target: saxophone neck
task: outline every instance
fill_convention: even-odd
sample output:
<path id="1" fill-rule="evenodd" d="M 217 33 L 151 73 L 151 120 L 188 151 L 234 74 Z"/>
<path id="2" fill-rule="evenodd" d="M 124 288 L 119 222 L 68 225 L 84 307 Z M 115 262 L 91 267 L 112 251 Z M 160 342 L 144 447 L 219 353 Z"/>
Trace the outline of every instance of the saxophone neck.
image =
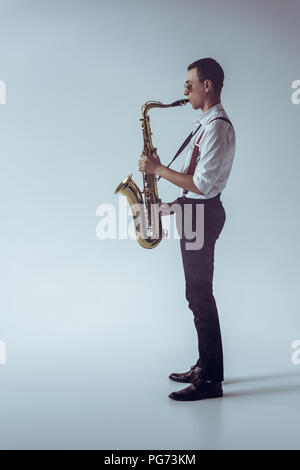
<path id="1" fill-rule="evenodd" d="M 163 104 L 162 102 L 158 101 L 149 101 L 145 103 L 142 107 L 142 111 L 143 117 L 145 117 L 150 109 L 153 108 L 157 107 L 162 108 L 171 107 L 182 106 L 186 105 L 189 101 L 188 99 L 180 99 L 182 100 L 177 100 L 169 104 Z"/>

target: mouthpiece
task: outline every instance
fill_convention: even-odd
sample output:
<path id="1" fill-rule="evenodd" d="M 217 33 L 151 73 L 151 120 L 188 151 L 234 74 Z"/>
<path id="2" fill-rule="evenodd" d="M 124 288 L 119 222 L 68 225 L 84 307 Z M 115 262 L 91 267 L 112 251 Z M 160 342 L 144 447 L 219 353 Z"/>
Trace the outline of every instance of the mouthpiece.
<path id="1" fill-rule="evenodd" d="M 173 107 L 186 105 L 189 101 L 188 99 L 180 99 L 182 100 L 178 100 L 172 103 L 171 106 Z"/>

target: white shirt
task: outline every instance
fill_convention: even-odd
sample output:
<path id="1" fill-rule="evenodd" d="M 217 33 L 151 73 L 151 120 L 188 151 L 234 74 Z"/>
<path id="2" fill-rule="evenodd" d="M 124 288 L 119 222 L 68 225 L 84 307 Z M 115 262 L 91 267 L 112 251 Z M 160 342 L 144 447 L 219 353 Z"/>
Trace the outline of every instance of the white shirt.
<path id="1" fill-rule="evenodd" d="M 188 191 L 185 196 L 191 198 L 207 199 L 211 198 L 222 192 L 225 187 L 231 171 L 236 145 L 235 132 L 232 126 L 226 121 L 219 119 L 210 123 L 208 122 L 217 117 L 225 117 L 229 119 L 221 103 L 218 103 L 194 121 L 194 127 L 193 131 L 195 131 L 201 122 L 201 127 L 192 138 L 189 144 L 185 162 L 180 173 L 187 173 L 195 144 L 203 131 L 204 132 L 199 144 L 199 151 L 196 160 L 196 165 L 193 177 L 193 181 L 195 185 L 204 195 Z M 183 189 L 180 187 L 179 196 L 182 196 Z"/>

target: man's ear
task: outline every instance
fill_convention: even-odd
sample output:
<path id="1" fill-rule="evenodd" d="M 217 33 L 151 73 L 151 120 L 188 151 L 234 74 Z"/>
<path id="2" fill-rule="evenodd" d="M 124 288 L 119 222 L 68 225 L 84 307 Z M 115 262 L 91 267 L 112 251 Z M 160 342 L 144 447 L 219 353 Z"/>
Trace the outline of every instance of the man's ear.
<path id="1" fill-rule="evenodd" d="M 212 90 L 213 89 L 213 85 L 211 80 L 210 79 L 206 79 L 204 84 L 205 92 L 208 92 Z"/>

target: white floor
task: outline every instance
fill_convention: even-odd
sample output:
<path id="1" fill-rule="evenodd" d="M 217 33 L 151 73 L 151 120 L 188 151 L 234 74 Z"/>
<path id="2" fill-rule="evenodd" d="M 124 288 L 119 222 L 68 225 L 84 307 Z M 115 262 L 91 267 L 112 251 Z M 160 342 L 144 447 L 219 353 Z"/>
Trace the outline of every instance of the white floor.
<path id="1" fill-rule="evenodd" d="M 182 272 L 175 268 L 178 259 L 165 253 L 166 267 L 161 266 L 159 276 L 155 278 L 155 257 L 149 258 L 150 268 L 139 276 L 139 264 L 133 264 L 128 272 L 128 260 L 123 254 L 125 262 L 104 270 L 98 258 L 94 260 L 95 269 L 91 269 L 93 260 L 89 259 L 80 265 L 77 258 L 64 269 L 57 269 L 54 258 L 52 272 L 50 260 L 45 271 L 38 263 L 30 270 L 18 266 L 17 289 L 10 274 L 6 285 L 3 277 L 1 337 L 7 344 L 7 363 L 0 366 L 0 449 L 6 449 L 221 449 L 299 449 L 300 395 L 300 366 L 292 363 L 292 342 L 300 338 L 297 289 L 287 277 L 286 284 L 266 283 L 264 272 L 253 270 L 253 282 L 240 275 L 232 279 L 223 272 L 217 274 L 216 295 L 220 316 L 224 355 L 224 397 L 191 402 L 175 402 L 168 397 L 169 393 L 186 386 L 169 380 L 169 373 L 187 371 L 197 358 L 196 335 L 191 312 L 187 307 L 183 291 Z M 167 279 L 167 272 L 176 274 Z"/>
<path id="2" fill-rule="evenodd" d="M 286 369 L 272 367 L 272 372 L 229 374 L 223 384 L 224 396 L 220 398 L 189 402 L 177 402 L 168 398 L 168 394 L 187 385 L 169 381 L 168 376 L 175 368 L 166 363 L 175 363 L 174 359 L 163 357 L 160 363 L 154 362 L 148 357 L 134 361 L 133 356 L 105 361 L 89 351 L 90 355 L 65 354 L 61 357 L 34 356 L 27 352 L 27 358 L 23 357 L 23 370 L 14 375 L 14 362 L 20 361 L 20 352 L 5 365 L 0 367 L 1 381 L 1 393 L 0 412 L 1 417 L 0 444 L 1 449 L 242 449 L 299 449 L 299 422 L 300 366 L 292 366 Z M 177 371 L 184 371 L 181 366 Z"/>

